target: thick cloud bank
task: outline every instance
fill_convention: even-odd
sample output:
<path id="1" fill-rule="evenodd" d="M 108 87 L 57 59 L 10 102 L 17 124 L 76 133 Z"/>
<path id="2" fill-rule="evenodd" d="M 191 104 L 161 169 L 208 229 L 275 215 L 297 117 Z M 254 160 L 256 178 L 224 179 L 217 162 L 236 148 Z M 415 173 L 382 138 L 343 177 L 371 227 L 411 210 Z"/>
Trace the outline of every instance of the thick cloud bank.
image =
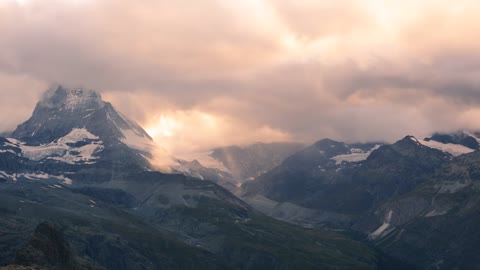
<path id="1" fill-rule="evenodd" d="M 0 130 L 10 130 L 29 116 L 35 103 L 49 86 L 56 83 L 99 89 L 105 97 L 122 111 L 143 124 L 154 137 L 172 151 L 181 152 L 204 149 L 218 145 L 293 140 L 309 142 L 319 138 L 328 137 L 350 141 L 381 140 L 394 140 L 408 133 L 422 136 L 434 131 L 445 131 L 463 128 L 480 130 L 480 53 L 478 49 L 480 26 L 480 3 L 476 1 L 424 1 L 346 0 L 334 1 L 300 0 L 296 1 L 280 0 L 129 1 L 125 0 L 0 0 Z"/>

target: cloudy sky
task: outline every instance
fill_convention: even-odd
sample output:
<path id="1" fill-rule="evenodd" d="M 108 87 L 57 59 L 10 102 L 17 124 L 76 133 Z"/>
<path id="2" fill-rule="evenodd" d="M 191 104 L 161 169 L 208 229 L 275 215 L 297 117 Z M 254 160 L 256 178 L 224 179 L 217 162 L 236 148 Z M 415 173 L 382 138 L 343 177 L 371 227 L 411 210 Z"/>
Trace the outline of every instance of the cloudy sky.
<path id="1" fill-rule="evenodd" d="M 326 137 L 349 141 L 386 140 L 393 141 L 407 134 L 422 136 L 437 130 L 480 129 L 480 1 L 396 0 L 181 0 L 0 0 L 0 131 L 10 130 L 29 117 L 38 98 L 52 83 L 97 89 L 120 110 L 146 127 L 156 140 L 174 152 L 197 150 L 219 145 L 249 143 L 259 141 L 298 141 L 309 142 Z"/>

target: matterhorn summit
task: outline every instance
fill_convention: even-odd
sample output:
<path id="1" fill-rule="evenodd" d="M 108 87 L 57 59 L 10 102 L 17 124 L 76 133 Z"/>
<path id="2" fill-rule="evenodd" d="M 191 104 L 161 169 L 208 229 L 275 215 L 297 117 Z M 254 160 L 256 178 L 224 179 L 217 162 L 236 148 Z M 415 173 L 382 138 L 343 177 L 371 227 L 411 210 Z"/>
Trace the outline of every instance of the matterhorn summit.
<path id="1" fill-rule="evenodd" d="M 117 140 L 134 139 L 128 137 L 136 136 L 142 139 L 147 143 L 152 142 L 152 138 L 137 124 L 119 113 L 110 103 L 103 101 L 100 94 L 93 90 L 78 88 L 69 89 L 61 86 L 48 91 L 37 105 L 31 118 L 19 126 L 13 133 L 14 138 L 39 144 L 44 143 L 49 143 L 66 135 L 71 132 L 73 128 L 84 128 L 109 144 Z M 134 138 L 137 142 L 138 138 Z"/>
<path id="2" fill-rule="evenodd" d="M 125 166 L 134 170 L 150 170 L 171 171 L 170 167 L 176 163 L 165 150 L 157 145 L 141 126 L 120 113 L 108 102 L 104 101 L 99 93 L 93 90 L 78 88 L 69 88 L 58 86 L 47 91 L 37 105 L 30 119 L 18 126 L 12 134 L 12 138 L 6 138 L 4 153 L 14 154 L 18 158 L 40 163 L 47 171 L 51 168 L 58 168 L 58 164 L 62 164 L 62 171 L 66 168 L 71 172 L 91 170 L 103 170 L 107 175 L 113 173 L 119 166 Z"/>

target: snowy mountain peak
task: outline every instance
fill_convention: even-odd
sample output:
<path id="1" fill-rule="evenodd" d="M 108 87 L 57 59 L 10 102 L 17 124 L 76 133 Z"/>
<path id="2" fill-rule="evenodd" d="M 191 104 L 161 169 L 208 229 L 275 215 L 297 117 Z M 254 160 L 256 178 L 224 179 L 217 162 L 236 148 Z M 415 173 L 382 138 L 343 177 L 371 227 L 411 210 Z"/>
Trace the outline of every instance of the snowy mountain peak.
<path id="1" fill-rule="evenodd" d="M 148 141 L 152 141 L 148 135 L 138 124 L 117 112 L 111 104 L 102 100 L 101 96 L 97 91 L 79 88 L 74 88 L 70 89 L 60 86 L 47 91 L 42 99 L 37 105 L 30 119 L 18 126 L 16 130 L 12 134 L 14 138 L 25 140 L 35 144 L 43 144 L 52 142 L 69 134 L 72 130 L 79 129 L 86 129 L 92 134 L 105 141 L 117 140 L 126 138 L 131 133 Z"/>
<path id="2" fill-rule="evenodd" d="M 80 88 L 67 88 L 60 86 L 47 91 L 38 105 L 43 107 L 52 108 L 56 108 L 60 110 L 64 109 L 69 111 L 82 110 L 94 109 L 103 107 L 104 103 L 99 93 L 93 90 Z"/>
<path id="3" fill-rule="evenodd" d="M 118 112 L 109 102 L 103 101 L 100 94 L 95 91 L 80 88 L 68 89 L 60 86 L 46 92 L 43 99 L 38 103 L 30 119 L 18 126 L 12 134 L 13 138 L 23 143 L 22 148 L 23 156 L 33 160 L 59 161 L 70 164 L 79 164 L 88 165 L 93 164 L 100 160 L 105 160 L 113 164 L 128 163 L 133 163 L 143 167 L 159 168 L 164 171 L 168 171 L 170 165 L 175 163 L 168 153 L 157 145 L 139 124 Z"/>
<path id="4" fill-rule="evenodd" d="M 404 140 L 408 140 L 413 141 L 413 142 L 418 144 L 419 142 L 417 138 L 411 135 L 407 135 L 404 139 Z"/>
<path id="5" fill-rule="evenodd" d="M 402 139 L 393 144 L 397 146 L 397 147 L 404 148 L 412 148 L 423 147 L 423 146 L 419 140 L 416 137 L 411 135 L 407 135 Z"/>

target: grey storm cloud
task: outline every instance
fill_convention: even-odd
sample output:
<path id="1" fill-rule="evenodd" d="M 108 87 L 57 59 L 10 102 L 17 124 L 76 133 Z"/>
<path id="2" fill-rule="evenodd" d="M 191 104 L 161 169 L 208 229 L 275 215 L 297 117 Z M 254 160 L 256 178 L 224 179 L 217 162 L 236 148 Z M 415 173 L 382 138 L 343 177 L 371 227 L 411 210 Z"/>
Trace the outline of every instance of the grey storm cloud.
<path id="1" fill-rule="evenodd" d="M 447 1 L 369 1 L 255 0 L 157 1 L 26 0 L 22 1 L 0 0 L 0 130 L 11 130 L 28 117 L 45 90 L 53 83 L 97 89 L 118 108 L 157 134 L 157 138 L 184 150 L 190 147 L 201 149 L 221 144 L 290 140 L 309 142 L 325 137 L 351 141 L 382 140 L 392 141 L 408 134 L 423 136 L 431 132 L 461 129 L 480 129 L 476 120 L 480 115 L 480 54 L 477 48 L 479 38 L 472 34 L 480 28 L 477 15 L 480 10 L 480 3 L 467 0 L 456 1 L 454 5 Z"/>

